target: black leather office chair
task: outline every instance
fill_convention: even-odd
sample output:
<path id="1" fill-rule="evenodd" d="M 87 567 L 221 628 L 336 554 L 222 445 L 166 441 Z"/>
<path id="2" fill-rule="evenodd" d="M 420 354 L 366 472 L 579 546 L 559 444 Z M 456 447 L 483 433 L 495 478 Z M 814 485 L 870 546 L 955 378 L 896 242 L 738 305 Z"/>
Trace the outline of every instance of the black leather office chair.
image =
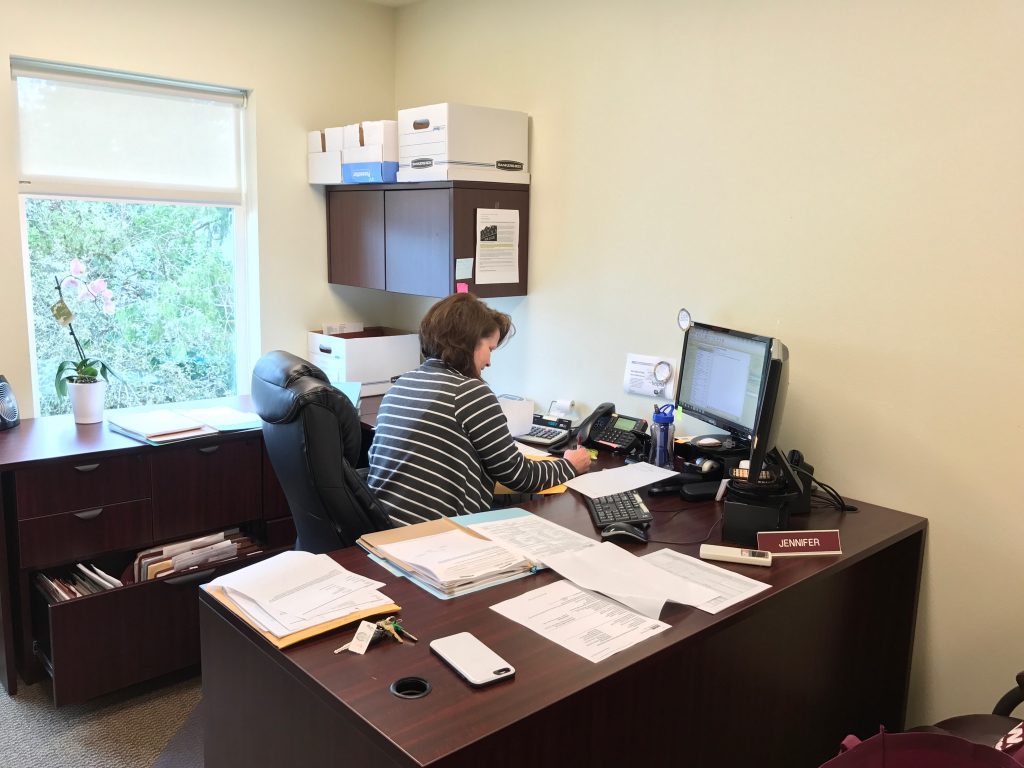
<path id="1" fill-rule="evenodd" d="M 1013 711 L 1024 702 L 1024 670 L 1016 675 L 1016 686 L 1008 691 L 996 704 L 991 714 L 983 714 L 961 715 L 945 719 L 931 726 L 924 726 L 912 729 L 914 731 L 938 732 L 951 733 L 974 743 L 994 746 L 999 739 L 1021 723 L 1021 718 L 1011 716 Z"/>
<path id="2" fill-rule="evenodd" d="M 260 358 L 254 369 L 252 380 L 252 398 L 261 419 L 265 445 L 288 502 L 297 531 L 296 549 L 321 553 L 352 545 L 361 534 L 392 527 L 388 516 L 354 468 L 358 458 L 361 442 L 359 415 L 348 398 L 330 384 L 326 375 L 314 365 L 285 351 L 272 351 Z"/>

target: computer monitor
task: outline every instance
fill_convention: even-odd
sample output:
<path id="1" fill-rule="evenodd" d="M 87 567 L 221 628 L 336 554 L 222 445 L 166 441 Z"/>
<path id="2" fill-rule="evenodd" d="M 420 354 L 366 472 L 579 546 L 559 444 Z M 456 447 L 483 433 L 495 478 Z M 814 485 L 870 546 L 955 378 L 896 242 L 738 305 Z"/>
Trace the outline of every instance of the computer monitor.
<path id="1" fill-rule="evenodd" d="M 768 451 L 774 446 L 788 385 L 788 349 L 778 339 L 695 322 L 686 333 L 681 359 L 676 403 L 684 413 L 724 431 L 742 449 L 751 451 L 750 477 L 757 477 Z"/>

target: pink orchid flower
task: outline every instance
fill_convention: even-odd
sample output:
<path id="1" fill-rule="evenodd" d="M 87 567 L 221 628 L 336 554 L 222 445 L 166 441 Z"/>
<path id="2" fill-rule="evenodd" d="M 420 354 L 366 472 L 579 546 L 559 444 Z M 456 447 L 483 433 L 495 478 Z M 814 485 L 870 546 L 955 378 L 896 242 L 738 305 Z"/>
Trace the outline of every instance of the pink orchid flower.
<path id="1" fill-rule="evenodd" d="M 70 264 L 70 274 L 75 277 L 83 277 L 86 273 L 86 267 L 84 263 L 77 258 L 73 258 Z"/>
<path id="2" fill-rule="evenodd" d="M 88 291 L 95 297 L 100 296 L 103 292 L 107 290 L 107 284 L 105 279 L 100 278 L 100 279 L 95 280 L 88 284 Z"/>

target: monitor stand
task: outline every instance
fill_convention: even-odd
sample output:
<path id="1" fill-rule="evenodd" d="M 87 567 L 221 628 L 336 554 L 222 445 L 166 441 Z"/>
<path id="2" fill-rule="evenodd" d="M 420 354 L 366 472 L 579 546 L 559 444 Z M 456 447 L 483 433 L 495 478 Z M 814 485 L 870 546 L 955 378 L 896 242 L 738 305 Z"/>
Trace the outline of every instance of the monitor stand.
<path id="1" fill-rule="evenodd" d="M 712 458 L 722 460 L 730 458 L 748 458 L 750 451 L 749 443 L 727 434 L 713 434 L 696 437 L 685 443 L 677 445 L 676 453 L 688 462 L 693 463 L 699 458 Z M 700 440 L 713 438 L 718 444 L 701 444 Z"/>

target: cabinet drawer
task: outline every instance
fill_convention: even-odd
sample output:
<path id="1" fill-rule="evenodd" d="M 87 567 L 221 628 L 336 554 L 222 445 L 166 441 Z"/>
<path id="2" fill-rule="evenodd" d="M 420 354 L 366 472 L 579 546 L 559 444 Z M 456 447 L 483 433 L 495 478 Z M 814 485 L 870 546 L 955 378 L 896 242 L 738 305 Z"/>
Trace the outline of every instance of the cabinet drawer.
<path id="1" fill-rule="evenodd" d="M 187 537 L 261 518 L 261 440 L 258 436 L 217 442 L 198 441 L 181 446 L 168 447 L 152 457 L 154 497 L 154 517 L 153 534 L 156 541 Z"/>
<path id="2" fill-rule="evenodd" d="M 200 659 L 198 617 L 198 585 L 264 557 L 262 552 L 239 561 L 185 575 L 135 584 L 68 601 L 51 604 L 39 588 L 33 589 L 34 638 L 53 679 L 54 704 L 59 705 L 81 702 L 107 692 L 198 664 Z"/>
<path id="3" fill-rule="evenodd" d="M 148 498 L 143 500 L 102 506 L 93 509 L 21 520 L 18 529 L 21 568 L 36 568 L 93 556 L 99 553 L 146 547 L 153 542 L 151 502 Z"/>
<path id="4" fill-rule="evenodd" d="M 20 469 L 15 474 L 18 519 L 27 519 L 75 510 L 89 509 L 112 504 L 148 498 L 150 494 L 149 462 L 145 455 L 135 455 L 92 459 L 86 458 L 71 462 L 62 462 Z"/>

